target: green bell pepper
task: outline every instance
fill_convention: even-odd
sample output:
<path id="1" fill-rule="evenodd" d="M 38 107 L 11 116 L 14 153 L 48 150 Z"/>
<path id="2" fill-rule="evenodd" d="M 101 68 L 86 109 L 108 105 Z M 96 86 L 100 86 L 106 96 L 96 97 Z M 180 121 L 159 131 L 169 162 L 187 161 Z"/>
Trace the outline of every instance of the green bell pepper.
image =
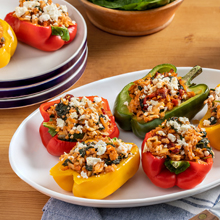
<path id="1" fill-rule="evenodd" d="M 125 86 L 122 90 L 118 95 L 114 104 L 114 113 L 115 119 L 119 126 L 124 130 L 128 131 L 132 130 L 135 135 L 143 139 L 146 133 L 158 126 L 166 119 L 168 119 L 174 116 L 179 117 L 184 116 L 191 119 L 202 109 L 204 105 L 204 101 L 207 97 L 209 93 L 209 89 L 207 85 L 203 84 L 192 84 L 191 81 L 202 72 L 202 68 L 199 66 L 195 66 L 182 78 L 190 91 L 195 91 L 195 96 L 189 99 L 182 103 L 178 106 L 166 112 L 164 118 L 160 118 L 147 122 L 142 121 L 138 121 L 135 115 L 129 111 L 127 105 L 123 104 L 126 102 L 130 103 L 131 99 L 129 95 L 129 89 L 134 83 L 132 82 Z M 160 73 L 169 72 L 172 68 L 176 73 L 177 71 L 176 67 L 170 64 L 162 64 L 153 68 L 143 79 L 153 77 L 158 72 Z"/>

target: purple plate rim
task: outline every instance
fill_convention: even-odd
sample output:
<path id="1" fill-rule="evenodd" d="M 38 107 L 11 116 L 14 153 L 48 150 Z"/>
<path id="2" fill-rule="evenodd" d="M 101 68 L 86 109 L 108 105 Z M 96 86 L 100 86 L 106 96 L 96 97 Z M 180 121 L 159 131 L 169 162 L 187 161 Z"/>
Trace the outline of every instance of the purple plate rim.
<path id="1" fill-rule="evenodd" d="M 79 58 L 84 51 L 87 46 L 87 39 L 86 39 L 78 53 L 67 63 L 60 67 L 52 71 L 46 73 L 39 76 L 28 78 L 23 79 L 19 80 L 5 81 L 0 81 L 0 88 L 17 87 L 25 86 L 47 80 L 48 79 L 57 75 L 71 67 Z"/>
<path id="2" fill-rule="evenodd" d="M 55 77 L 51 78 L 51 80 L 38 84 L 29 85 L 28 87 L 24 87 L 20 88 L 18 87 L 5 90 L 1 90 L 0 88 L 0 100 L 3 99 L 20 97 L 24 96 L 28 96 L 28 95 L 40 92 L 42 92 L 45 90 L 61 83 L 67 79 L 69 77 L 75 72 L 77 71 L 77 70 L 81 65 L 87 56 L 86 57 L 87 50 L 87 46 L 85 49 L 76 63 L 75 63 L 68 69 L 60 74 L 60 77 L 59 75 Z"/>
<path id="3" fill-rule="evenodd" d="M 0 102 L 0 110 L 11 109 L 26 107 L 43 102 L 51 99 L 55 97 L 61 93 L 64 92 L 74 84 L 78 81 L 83 74 L 85 70 L 87 64 L 87 60 L 86 59 L 84 64 L 76 76 L 74 77 L 65 84 L 61 86 L 56 89 L 40 95 L 35 97 L 30 97 L 22 100 L 13 100 L 4 102 Z"/>

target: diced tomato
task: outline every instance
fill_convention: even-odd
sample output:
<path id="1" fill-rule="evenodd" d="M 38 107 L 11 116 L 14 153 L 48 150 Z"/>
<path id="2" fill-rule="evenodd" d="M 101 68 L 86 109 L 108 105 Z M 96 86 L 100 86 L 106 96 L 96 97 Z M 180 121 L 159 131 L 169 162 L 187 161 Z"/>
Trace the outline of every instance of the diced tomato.
<path id="1" fill-rule="evenodd" d="M 179 103 L 178 99 L 172 99 L 172 102 L 174 106 L 177 106 Z"/>
<path id="2" fill-rule="evenodd" d="M 160 88 L 159 90 L 158 88 L 157 95 L 163 97 L 161 98 L 166 98 L 168 91 L 168 89 L 166 88 Z"/>

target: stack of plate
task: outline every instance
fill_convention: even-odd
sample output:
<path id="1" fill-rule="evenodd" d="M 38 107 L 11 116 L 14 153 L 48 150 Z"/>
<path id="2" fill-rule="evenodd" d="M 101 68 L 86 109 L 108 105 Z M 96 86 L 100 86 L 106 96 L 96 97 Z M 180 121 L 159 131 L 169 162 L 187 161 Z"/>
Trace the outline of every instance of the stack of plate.
<path id="1" fill-rule="evenodd" d="M 59 50 L 52 52 L 47 52 L 41 51 L 19 42 L 15 53 L 8 65 L 0 69 L 0 109 L 15 108 L 26 106 L 41 102 L 49 99 L 61 93 L 73 85 L 78 80 L 85 70 L 88 52 L 86 37 L 87 39 L 87 29 L 85 21 L 81 15 L 73 6 L 62 0 L 54 0 L 53 2 L 62 5 L 66 5 L 68 9 L 69 15 L 76 22 L 78 26 L 77 34 L 74 40 L 70 44 L 66 45 Z M 15 7 L 18 6 L 19 0 L 12 0 L 11 1 L 7 1 L 1 6 L 0 17 L 3 20 L 7 13 L 14 11 Z"/>

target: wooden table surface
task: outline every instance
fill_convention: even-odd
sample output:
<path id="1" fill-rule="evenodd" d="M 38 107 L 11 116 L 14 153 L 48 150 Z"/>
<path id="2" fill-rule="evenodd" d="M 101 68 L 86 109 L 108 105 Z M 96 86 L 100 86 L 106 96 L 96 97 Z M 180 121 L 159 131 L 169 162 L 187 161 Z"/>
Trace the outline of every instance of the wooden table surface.
<path id="1" fill-rule="evenodd" d="M 88 30 L 88 47 L 89 49 L 88 60 L 85 72 L 78 82 L 69 89 L 72 89 L 100 79 L 125 73 L 135 71 L 151 68 L 158 64 L 165 63 L 171 63 L 178 67 L 199 65 L 203 67 L 220 69 L 220 0 L 214 0 L 210 1 L 204 0 L 195 1 L 189 0 L 185 0 L 177 11 L 173 21 L 167 28 L 153 35 L 138 37 L 125 37 L 109 34 L 98 29 L 90 23 L 81 4 L 76 0 L 67 0 L 78 9 L 85 19 Z M 49 197 L 37 191 L 19 178 L 13 171 L 9 163 L 8 154 L 10 141 L 14 133 L 22 121 L 31 113 L 39 107 L 39 103 L 32 106 L 19 109 L 3 110 L 0 111 L 0 153 L 1 157 L 0 164 L 0 219 L 7 220 L 19 219 L 38 220 L 42 217 L 42 209 Z"/>

